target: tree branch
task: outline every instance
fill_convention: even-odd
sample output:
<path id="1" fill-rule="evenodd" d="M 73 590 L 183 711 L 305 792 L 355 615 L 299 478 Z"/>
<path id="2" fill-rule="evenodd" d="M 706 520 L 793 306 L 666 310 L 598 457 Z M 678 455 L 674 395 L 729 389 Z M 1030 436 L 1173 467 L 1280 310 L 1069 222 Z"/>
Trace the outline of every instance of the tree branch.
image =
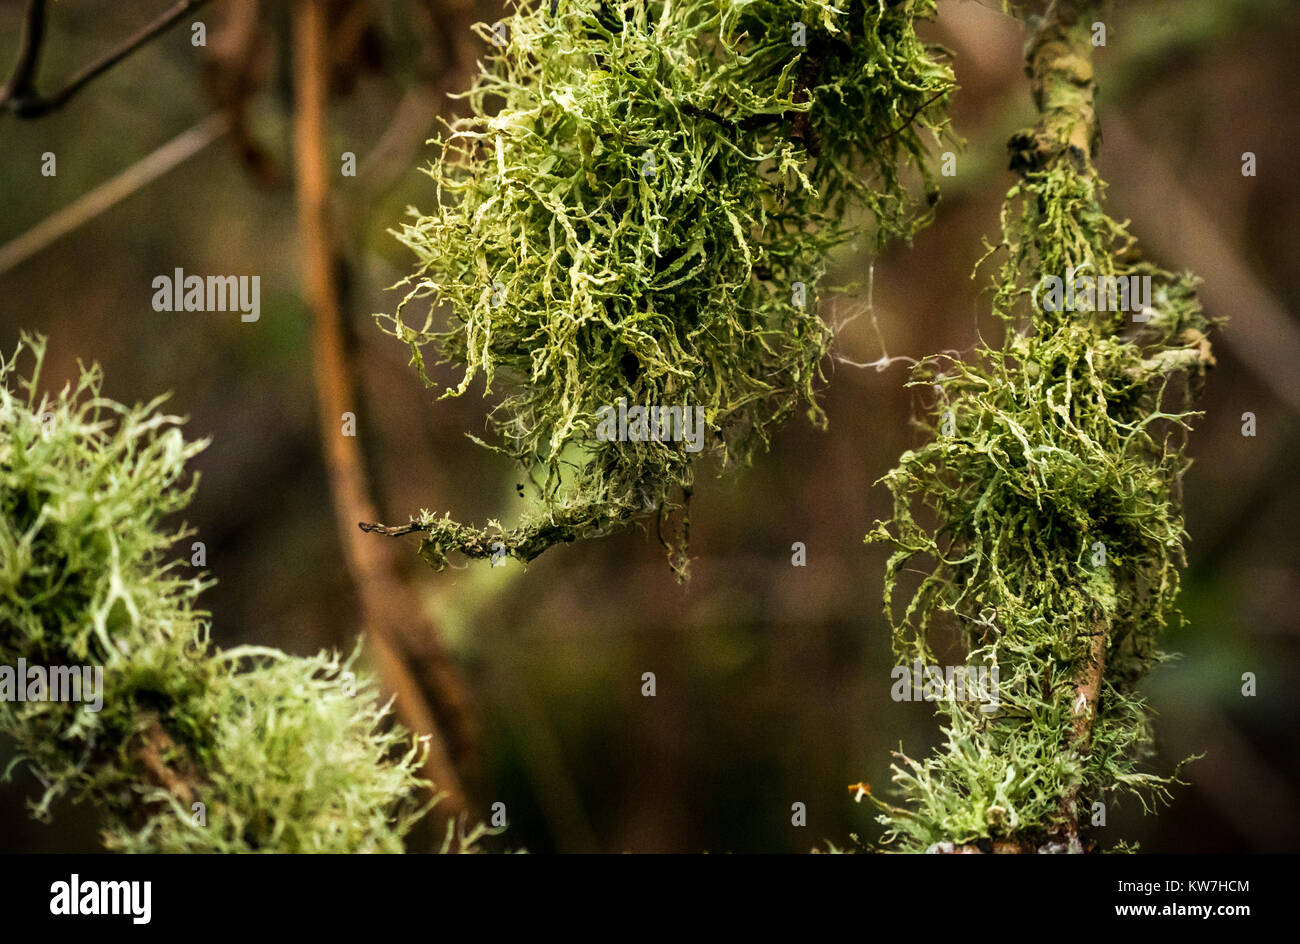
<path id="1" fill-rule="evenodd" d="M 1010 141 L 1011 169 L 1022 174 L 1047 170 L 1057 162 L 1066 161 L 1078 172 L 1095 177 L 1095 170 L 1092 165 L 1100 135 L 1096 111 L 1090 23 L 1083 13 L 1095 7 L 1095 0 L 1053 0 L 1030 42 L 1026 55 L 1026 72 L 1040 117 L 1034 128 L 1018 132 Z"/>
<path id="2" fill-rule="evenodd" d="M 143 769 L 146 782 L 171 794 L 188 810 L 195 801 L 203 782 L 187 752 L 177 744 L 156 713 L 148 713 L 144 719 L 144 724 L 132 743 L 132 754 Z M 152 813 L 152 805 L 146 805 L 144 811 Z"/>
<path id="3" fill-rule="evenodd" d="M 25 232 L 0 246 L 0 274 L 4 274 L 45 249 L 51 244 L 93 219 L 203 150 L 230 130 L 225 115 L 214 113 L 158 148 L 120 173 L 51 215 Z"/>
<path id="4" fill-rule="evenodd" d="M 38 63 L 44 36 L 45 22 L 45 0 L 29 0 L 25 15 L 17 59 L 10 79 L 0 93 L 0 104 L 7 104 L 13 99 L 34 94 L 34 78 Z"/>
<path id="5" fill-rule="evenodd" d="M 1096 179 L 1094 160 L 1100 135 L 1095 105 L 1095 83 L 1092 65 L 1091 18 L 1084 15 L 1095 8 L 1097 0 L 1052 0 L 1031 38 L 1026 51 L 1026 72 L 1040 117 L 1033 127 L 1015 133 L 1008 143 L 1011 156 L 1011 169 L 1023 176 L 1048 172 L 1063 163 L 1075 173 Z M 1110 631 L 1109 620 L 1098 614 L 1086 639 L 1086 653 L 1074 677 L 1073 722 L 1069 735 L 1071 750 L 1085 755 L 1091 746 L 1093 721 L 1096 716 L 1105 670 Z M 947 854 L 1023 854 L 1039 852 L 1083 852 L 1079 837 L 1078 784 L 1067 786 L 1058 809 L 1059 824 L 1044 844 L 1037 836 L 963 844 L 939 843 L 929 851 Z"/>
<path id="6" fill-rule="evenodd" d="M 339 424 L 342 413 L 355 410 L 357 399 L 355 378 L 347 353 L 329 211 L 329 174 L 325 154 L 328 77 L 328 43 L 326 15 L 322 0 L 300 0 L 295 11 L 295 108 L 294 125 L 300 236 L 303 254 L 303 273 L 313 317 L 313 359 L 321 440 L 326 459 L 338 531 L 348 568 L 360 599 L 365 630 L 383 685 L 396 696 L 396 711 L 406 727 L 429 740 L 425 771 L 443 797 L 434 815 L 441 817 L 457 816 L 466 806 L 464 791 L 438 720 L 408 664 L 403 630 L 417 610 L 395 572 L 387 547 L 364 539 L 354 525 L 358 518 L 376 518 L 357 438 L 342 436 Z M 464 696 L 441 648 L 426 640 L 433 683 L 446 710 L 463 710 Z"/>
<path id="7" fill-rule="evenodd" d="M 1012 169 L 1024 174 L 1048 170 L 1064 162 L 1080 174 L 1096 178 L 1093 164 L 1100 135 L 1095 103 L 1096 86 L 1092 64 L 1091 18 L 1083 15 L 1095 8 L 1095 0 L 1053 0 L 1026 52 L 1026 70 L 1040 118 L 1034 128 L 1015 135 L 1009 143 Z M 1089 751 L 1104 676 L 1110 632 L 1109 620 L 1097 613 L 1086 643 L 1087 653 L 1075 676 L 1074 720 L 1069 741 L 1073 751 L 1081 755 Z M 1079 838 L 1078 783 L 1067 788 L 1059 808 L 1064 852 L 1083 852 Z"/>
<path id="8" fill-rule="evenodd" d="M 78 72 L 53 94 L 43 97 L 36 92 L 35 75 L 44 36 L 44 0 L 29 0 L 18 58 L 11 80 L 0 94 L 0 106 L 23 119 L 37 119 L 60 109 L 85 86 L 169 28 L 189 13 L 206 4 L 210 0 L 180 0 L 146 26 L 112 50 Z"/>

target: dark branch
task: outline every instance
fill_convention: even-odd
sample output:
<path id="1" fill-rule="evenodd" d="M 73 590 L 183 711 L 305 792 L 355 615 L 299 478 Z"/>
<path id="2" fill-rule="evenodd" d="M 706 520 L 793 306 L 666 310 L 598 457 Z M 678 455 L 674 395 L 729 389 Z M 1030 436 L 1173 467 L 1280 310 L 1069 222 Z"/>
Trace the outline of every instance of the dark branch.
<path id="1" fill-rule="evenodd" d="M 29 0 L 24 20 L 18 55 L 10 80 L 0 93 L 0 102 L 6 103 L 12 99 L 34 95 L 34 77 L 37 69 L 45 27 L 45 0 Z"/>
<path id="2" fill-rule="evenodd" d="M 424 529 L 419 523 L 415 522 L 401 526 L 386 526 L 378 523 L 358 522 L 358 526 L 364 533 L 378 533 L 390 536 L 399 536 L 423 531 Z"/>
<path id="3" fill-rule="evenodd" d="M 30 0 L 21 41 L 19 56 L 12 78 L 0 95 L 0 106 L 23 119 L 40 118 L 60 109 L 85 86 L 170 27 L 189 13 L 206 4 L 210 0 L 180 0 L 149 24 L 111 51 L 82 69 L 51 95 L 41 96 L 35 90 L 35 73 L 44 34 L 44 0 Z"/>

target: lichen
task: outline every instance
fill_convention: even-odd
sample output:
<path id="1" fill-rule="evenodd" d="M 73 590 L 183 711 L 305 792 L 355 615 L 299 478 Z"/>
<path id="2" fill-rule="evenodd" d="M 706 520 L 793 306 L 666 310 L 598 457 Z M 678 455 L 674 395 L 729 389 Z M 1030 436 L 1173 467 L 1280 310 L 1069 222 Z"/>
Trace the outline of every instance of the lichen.
<path id="1" fill-rule="evenodd" d="M 1212 359 L 1193 278 L 1145 262 L 1126 226 L 1108 216 L 1091 155 L 1096 143 L 1092 77 L 1077 24 L 1067 18 L 1039 35 L 1030 60 L 1043 120 L 1011 140 L 1012 165 L 1023 178 L 1007 195 L 999 244 L 988 249 L 1003 260 L 993 281 L 992 308 L 1006 329 L 999 344 L 980 343 L 970 360 L 932 356 L 917 367 L 910 384 L 929 394 L 923 426 L 931 437 L 881 479 L 893 496 L 893 514 L 866 538 L 891 545 L 884 602 L 899 662 L 932 661 L 935 633 L 956 632 L 970 661 L 1000 668 L 1000 706 L 990 714 L 977 703 L 950 698 L 939 705 L 944 741 L 923 761 L 898 754 L 893 776 L 904 805 L 880 802 L 886 842 L 911 852 L 948 844 L 1010 842 L 1019 852 L 1037 847 L 1088 848 L 1077 836 L 1095 802 L 1128 793 L 1148 806 L 1166 798 L 1172 777 L 1148 772 L 1142 764 L 1151 752 L 1150 712 L 1136 685 L 1163 656 L 1156 640 L 1168 621 L 1181 619 L 1175 605 L 1186 534 L 1180 497 L 1191 402 Z M 1091 277 L 1151 277 L 1152 300 L 1145 314 L 1083 303 L 1074 310 L 1053 310 L 1034 295 L 1046 276 L 1064 277 L 1077 269 Z M 1090 673 L 1101 673 L 1094 692 L 1084 684 Z"/>
<path id="2" fill-rule="evenodd" d="M 479 557 L 508 554 L 526 562 L 554 544 L 604 533 L 639 517 L 670 512 L 689 497 L 696 457 L 679 442 L 607 442 L 596 438 L 598 410 L 618 403 L 703 408 L 709 431 L 705 450 L 724 468 L 749 461 L 781 422 L 801 407 L 816 426 L 826 422 L 815 396 L 831 334 L 816 312 L 829 254 L 856 239 L 908 236 L 930 219 L 936 192 L 926 165 L 922 131 L 941 133 L 952 76 L 941 53 L 918 40 L 913 21 L 933 14 L 932 0 L 832 3 L 819 0 L 552 3 L 524 3 L 498 28 L 480 27 L 484 40 L 500 42 L 465 100 L 469 115 L 448 125 L 431 170 L 438 205 L 402 228 L 399 237 L 420 259 L 403 304 L 381 323 L 410 347 L 413 364 L 431 387 L 422 349 L 429 345 L 460 374 L 443 396 L 461 396 L 481 377 L 486 395 L 505 390 L 490 413 L 496 449 L 522 466 L 536 486 L 537 504 L 515 528 L 467 526 L 426 510 L 419 516 L 423 556 L 440 568 L 453 551 Z M 680 576 L 686 573 L 685 539 L 677 535 L 672 561 Z M 904 183 L 908 166 L 917 168 L 924 197 Z M 439 305 L 449 312 L 446 326 L 434 327 Z"/>
<path id="3" fill-rule="evenodd" d="M 159 411 L 163 399 L 128 408 L 101 396 L 99 368 L 83 368 L 78 381 L 52 397 L 38 392 L 44 340 L 26 338 L 10 358 L 0 358 L 0 666 L 102 666 L 102 708 L 71 700 L 0 700 L 0 732 L 14 741 L 18 751 L 6 774 L 27 770 L 43 787 L 32 811 L 45 820 L 58 799 L 93 802 L 102 811 L 106 846 L 128 852 L 322 852 L 401 851 L 403 837 L 427 808 L 418 774 L 422 749 L 390 721 L 372 683 L 351 659 L 325 654 L 303 658 L 258 646 L 219 651 L 208 642 L 208 616 L 196 603 L 210 579 L 184 561 L 168 560 L 173 544 L 189 532 L 165 528 L 162 523 L 187 505 L 195 485 L 185 465 L 207 443 L 185 441 L 177 418 Z M 25 378 L 17 370 L 24 349 L 35 364 Z"/>

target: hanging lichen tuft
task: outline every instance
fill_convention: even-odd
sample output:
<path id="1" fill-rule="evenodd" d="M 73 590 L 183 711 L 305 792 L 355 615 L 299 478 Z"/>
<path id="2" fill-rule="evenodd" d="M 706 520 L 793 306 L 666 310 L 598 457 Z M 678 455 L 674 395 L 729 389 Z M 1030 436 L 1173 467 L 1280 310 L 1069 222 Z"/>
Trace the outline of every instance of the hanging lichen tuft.
<path id="1" fill-rule="evenodd" d="M 893 495 L 893 517 L 867 537 L 891 544 L 885 599 L 900 663 L 934 665 L 938 633 L 958 631 L 969 667 L 997 668 L 997 690 L 962 694 L 955 685 L 942 685 L 943 744 L 922 762 L 900 755 L 893 772 L 904 806 L 881 804 L 887 839 L 907 851 L 1079 851 L 1094 846 L 1085 833 L 1095 813 L 1121 793 L 1136 794 L 1145 807 L 1164 798 L 1171 779 L 1143 770 L 1151 748 L 1149 713 L 1136 684 L 1162 657 L 1156 637 L 1173 618 L 1185 537 L 1180 488 L 1190 401 L 1212 360 L 1193 280 L 1144 262 L 1125 227 L 1106 214 L 1093 161 L 1097 138 L 1086 4 L 1058 2 L 1032 42 L 1028 60 L 1041 122 L 1011 141 L 1012 166 L 1023 178 L 1008 194 L 1001 243 L 989 253 L 1003 255 L 992 306 L 1007 327 L 1001 346 L 980 345 L 971 361 L 932 357 L 917 368 L 911 384 L 931 393 L 928 444 L 908 452 L 883 480 Z"/>
<path id="2" fill-rule="evenodd" d="M 515 529 L 470 527 L 425 511 L 410 527 L 368 528 L 389 533 L 423 532 L 422 555 L 440 568 L 450 552 L 529 560 L 556 543 L 600 534 L 643 515 L 663 514 L 690 493 L 695 459 L 710 453 L 724 468 L 748 461 L 780 422 L 801 407 L 817 426 L 825 422 L 814 396 L 831 333 L 815 311 L 830 252 L 865 234 L 882 243 L 928 222 L 934 197 L 920 132 L 942 132 L 952 72 L 914 33 L 914 20 L 933 14 L 932 0 L 830 2 L 574 2 L 545 0 L 480 33 L 497 48 L 466 100 L 469 116 L 450 124 L 430 173 L 437 186 L 437 208 L 404 227 L 400 235 L 421 264 L 388 330 L 410 345 L 413 363 L 430 386 L 422 349 L 429 344 L 460 376 L 443 396 L 463 395 L 480 376 L 486 393 L 502 393 L 490 416 L 498 450 L 518 462 L 538 488 L 535 502 Z M 926 196 L 918 201 L 902 177 L 911 165 Z M 684 537 L 673 550 L 674 568 L 686 574 Z M 410 308 L 430 309 L 410 322 Z"/>

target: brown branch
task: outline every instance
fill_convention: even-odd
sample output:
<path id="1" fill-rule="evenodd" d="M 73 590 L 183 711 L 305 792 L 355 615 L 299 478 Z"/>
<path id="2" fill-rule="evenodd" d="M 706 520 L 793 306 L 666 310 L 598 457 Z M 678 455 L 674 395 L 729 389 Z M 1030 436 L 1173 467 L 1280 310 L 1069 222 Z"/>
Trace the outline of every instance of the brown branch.
<path id="1" fill-rule="evenodd" d="M 422 53 L 417 68 L 417 81 L 405 92 L 388 125 L 358 167 L 358 184 L 350 201 L 354 213 L 370 212 L 379 205 L 383 194 L 419 164 L 424 148 L 440 116 L 454 111 L 457 103 L 452 97 L 468 87 L 475 76 L 479 51 L 472 28 L 478 17 L 473 0 L 422 0 L 411 7 L 421 39 Z"/>
<path id="2" fill-rule="evenodd" d="M 277 187 L 288 180 L 288 176 L 256 138 L 249 127 L 249 104 L 265 82 L 268 70 L 266 53 L 269 43 L 263 20 L 263 0 L 241 0 L 223 6 L 220 20 L 210 32 L 207 53 L 203 63 L 202 78 L 209 95 L 229 120 L 231 132 L 231 143 L 237 156 L 256 181 L 265 187 Z"/>
<path id="3" fill-rule="evenodd" d="M 1075 699 L 1072 706 L 1075 716 L 1070 735 L 1071 748 L 1078 755 L 1086 754 L 1091 747 L 1093 723 L 1097 713 L 1106 665 L 1106 658 L 1110 634 L 1109 621 L 1097 614 L 1094 619 L 1093 633 L 1087 637 L 1087 654 L 1075 676 Z M 1060 835 L 1067 847 L 1064 851 L 1084 851 L 1079 836 L 1079 783 L 1068 787 L 1059 807 L 1059 813 L 1062 826 Z"/>
<path id="4" fill-rule="evenodd" d="M 823 56 L 823 39 L 815 32 L 803 54 L 795 91 L 803 91 L 809 109 L 813 107 L 813 84 L 820 74 Z M 813 126 L 810 110 L 795 113 L 792 119 L 792 133 L 795 138 L 802 141 L 809 156 L 816 158 L 820 156 L 820 142 Z"/>
<path id="5" fill-rule="evenodd" d="M 395 695 L 398 716 L 408 728 L 429 740 L 425 772 L 444 796 L 434 814 L 440 817 L 457 816 L 466 806 L 463 788 L 434 709 L 425 698 L 408 662 L 412 661 L 410 624 L 418 607 L 395 572 L 395 563 L 386 546 L 364 539 L 352 523 L 376 515 L 356 437 L 344 437 L 339 427 L 342 413 L 356 410 L 357 390 L 353 367 L 347 355 L 329 208 L 329 171 L 325 155 L 329 54 L 324 0 L 299 0 L 295 17 L 295 111 L 294 122 L 300 236 L 303 254 L 303 272 L 313 315 L 313 356 L 320 436 L 327 464 L 337 527 L 346 563 L 360 599 L 364 627 L 382 684 Z M 425 659 L 445 712 L 464 714 L 465 698 L 445 653 L 432 640 L 424 639 Z"/>
<path id="6" fill-rule="evenodd" d="M 412 522 L 407 525 L 397 526 L 386 526 L 378 523 L 358 522 L 358 526 L 362 532 L 383 534 L 389 536 L 400 536 L 424 531 L 423 527 L 418 522 Z"/>
<path id="7" fill-rule="evenodd" d="M 43 36 L 43 0 L 30 0 L 18 66 L 10 85 L 0 97 L 0 107 L 7 108 L 20 118 L 35 120 L 61 108 L 85 86 L 169 28 L 185 15 L 206 4 L 210 0 L 181 0 L 131 37 L 78 72 L 53 94 L 43 97 L 36 93 L 34 75 Z"/>
<path id="8" fill-rule="evenodd" d="M 156 716 L 151 716 L 140 736 L 140 742 L 136 755 L 144 768 L 149 782 L 173 795 L 187 807 L 194 802 L 198 776 L 187 754 L 181 750 Z"/>

